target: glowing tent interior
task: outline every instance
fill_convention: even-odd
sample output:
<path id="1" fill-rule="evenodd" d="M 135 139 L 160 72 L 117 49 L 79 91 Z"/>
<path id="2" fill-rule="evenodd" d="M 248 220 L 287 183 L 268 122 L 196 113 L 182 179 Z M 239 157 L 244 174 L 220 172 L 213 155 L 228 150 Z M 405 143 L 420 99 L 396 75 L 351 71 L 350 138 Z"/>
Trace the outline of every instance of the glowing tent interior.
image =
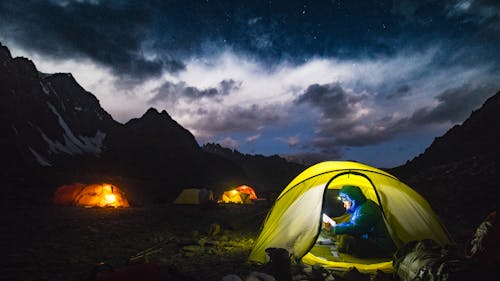
<path id="1" fill-rule="evenodd" d="M 257 196 L 253 188 L 249 186 L 245 185 L 242 185 L 236 188 L 237 192 L 238 191 L 249 195 L 249 199 L 253 200 L 257 199 Z"/>
<path id="2" fill-rule="evenodd" d="M 249 186 L 245 185 L 241 185 L 236 188 L 228 190 L 223 192 L 220 199 L 216 202 L 221 203 L 226 203 L 247 204 L 252 204 L 253 200 L 257 200 L 257 196 L 254 190 L 254 189 Z"/>
<path id="3" fill-rule="evenodd" d="M 54 194 L 53 203 L 59 205 L 95 206 L 104 207 L 128 207 L 130 206 L 124 192 L 114 185 L 105 183 L 99 184 L 86 185 L 81 183 L 75 183 L 73 184 L 60 186 Z"/>
<path id="4" fill-rule="evenodd" d="M 386 272 L 394 271 L 391 259 L 359 259 L 341 254 L 330 246 L 322 246 L 318 239 L 321 233 L 322 215 L 330 207 L 326 204 L 330 192 L 334 196 L 343 185 L 355 185 L 361 188 L 364 195 L 380 206 L 384 217 L 384 221 L 392 239 L 398 248 L 411 241 L 417 240 L 432 239 L 442 246 L 454 243 L 427 201 L 413 189 L 386 172 L 364 164 L 348 161 L 331 161 L 317 164 L 305 170 L 289 183 L 281 193 L 267 216 L 261 232 L 254 245 L 248 260 L 259 263 L 265 263 L 270 260 L 266 253 L 266 248 L 284 248 L 297 260 L 301 260 L 307 264 L 319 264 L 323 266 L 340 270 L 347 270 L 355 266 L 359 271 L 373 273 L 379 270 Z"/>

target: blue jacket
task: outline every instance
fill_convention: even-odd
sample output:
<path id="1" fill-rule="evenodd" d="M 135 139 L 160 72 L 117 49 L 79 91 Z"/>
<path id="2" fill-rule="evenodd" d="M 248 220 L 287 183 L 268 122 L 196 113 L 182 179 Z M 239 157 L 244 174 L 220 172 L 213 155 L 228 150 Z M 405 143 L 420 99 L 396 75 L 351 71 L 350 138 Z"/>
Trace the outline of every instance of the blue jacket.
<path id="1" fill-rule="evenodd" d="M 383 249 L 394 250 L 395 248 L 394 244 L 387 230 L 380 207 L 374 202 L 366 198 L 359 187 L 355 186 L 344 186 L 338 195 L 347 197 L 352 203 L 352 205 L 347 212 L 352 214 L 348 222 L 340 223 L 333 227 L 331 231 L 335 234 L 347 234 L 361 238 L 368 239 L 374 242 Z"/>

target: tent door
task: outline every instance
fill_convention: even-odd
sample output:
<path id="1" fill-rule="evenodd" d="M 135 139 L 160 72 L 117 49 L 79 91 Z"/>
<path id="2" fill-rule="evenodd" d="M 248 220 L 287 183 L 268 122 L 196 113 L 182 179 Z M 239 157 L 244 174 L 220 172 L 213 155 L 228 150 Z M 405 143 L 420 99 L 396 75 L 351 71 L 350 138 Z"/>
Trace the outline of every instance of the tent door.
<path id="1" fill-rule="evenodd" d="M 379 197 L 373 184 L 369 177 L 364 174 L 357 172 L 346 172 L 337 175 L 330 180 L 326 185 L 323 195 L 322 212 L 333 218 L 338 222 L 346 221 L 350 218 L 345 212 L 343 205 L 338 199 L 339 190 L 345 185 L 354 185 L 360 187 L 365 196 L 380 205 Z M 387 262 L 389 259 L 379 258 L 358 258 L 338 251 L 338 241 L 335 241 L 334 237 L 327 233 L 321 228 L 321 224 L 316 238 L 308 253 L 323 260 L 335 263 L 372 264 L 376 263 Z M 319 219 L 322 220 L 321 216 Z"/>

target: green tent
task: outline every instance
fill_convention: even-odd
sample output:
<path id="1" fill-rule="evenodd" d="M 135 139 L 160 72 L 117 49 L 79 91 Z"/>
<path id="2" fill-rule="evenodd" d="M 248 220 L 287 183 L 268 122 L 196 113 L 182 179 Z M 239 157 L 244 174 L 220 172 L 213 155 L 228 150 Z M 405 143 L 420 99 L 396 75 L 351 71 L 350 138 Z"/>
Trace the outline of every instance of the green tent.
<path id="1" fill-rule="evenodd" d="M 427 201 L 415 191 L 387 172 L 361 163 L 348 161 L 330 161 L 320 163 L 306 169 L 290 182 L 278 197 L 274 205 L 268 214 L 261 232 L 254 245 L 248 260 L 259 263 L 266 263 L 269 258 L 265 252 L 266 248 L 283 248 L 289 251 L 296 260 L 300 259 L 307 264 L 319 264 L 325 267 L 341 270 L 347 270 L 355 266 L 361 272 L 373 273 L 378 270 L 389 272 L 394 271 L 391 259 L 357 259 L 351 256 L 339 254 L 326 247 L 319 244 L 317 240 L 321 233 L 322 219 L 322 214 L 327 207 L 326 203 L 327 193 L 336 192 L 344 185 L 355 185 L 360 187 L 365 196 L 378 204 L 382 210 L 387 228 L 393 240 L 398 248 L 413 240 L 431 239 L 443 246 L 452 243 L 451 238 Z"/>
<path id="2" fill-rule="evenodd" d="M 203 189 L 193 188 L 189 188 L 187 189 L 183 189 L 176 199 L 175 198 L 174 204 L 189 205 L 197 205 L 206 203 L 214 200 L 213 197 L 213 192 L 204 188 Z"/>

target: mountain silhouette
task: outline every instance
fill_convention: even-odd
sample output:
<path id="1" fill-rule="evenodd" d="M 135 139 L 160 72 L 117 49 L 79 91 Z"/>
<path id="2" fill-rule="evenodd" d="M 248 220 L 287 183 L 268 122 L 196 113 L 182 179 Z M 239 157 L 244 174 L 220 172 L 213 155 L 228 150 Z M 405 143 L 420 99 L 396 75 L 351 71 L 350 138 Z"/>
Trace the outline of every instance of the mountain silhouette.
<path id="1" fill-rule="evenodd" d="M 49 201 L 57 186 L 77 181 L 91 183 L 107 181 L 120 185 L 136 203 L 171 202 L 183 188 L 210 188 L 217 194 L 230 187 L 242 184 L 259 185 L 263 188 L 291 180 L 290 173 L 270 174 L 263 170 L 252 169 L 251 174 L 232 159 L 202 149 L 192 134 L 171 118 L 167 112 L 150 108 L 139 118 L 135 118 L 123 124 L 116 121 L 103 109 L 95 96 L 81 87 L 70 73 L 47 74 L 39 72 L 31 60 L 20 57 L 13 58 L 7 47 L 0 44 L 0 97 L 2 101 L 0 108 L 0 150 L 2 157 L 0 170 L 7 184 L 3 191 L 10 197 L 35 202 Z M 296 165 L 282 160 L 284 170 L 288 166 L 295 170 Z M 261 156 L 261 161 L 267 162 L 267 157 Z"/>
<path id="2" fill-rule="evenodd" d="M 84 182 L 96 182 L 109 181 L 120 186 L 132 197 L 132 203 L 171 202 L 183 188 L 204 187 L 214 190 L 216 194 L 230 187 L 242 184 L 252 185 L 259 191 L 278 192 L 306 167 L 288 161 L 278 156 L 247 155 L 213 144 L 206 144 L 201 148 L 193 135 L 169 116 L 168 112 L 150 108 L 140 117 L 121 124 L 102 108 L 97 98 L 79 85 L 71 74 L 65 73 L 48 74 L 40 73 L 30 59 L 19 57 L 13 58 L 7 47 L 0 44 L 0 151 L 2 158 L 0 172 L 5 181 L 2 191 L 5 195 L 4 200 L 22 200 L 37 203 L 48 201 L 58 185 L 79 181 Z M 492 210 L 498 208 L 500 197 L 496 195 L 500 176 L 500 92 L 490 98 L 463 123 L 452 128 L 442 136 L 437 138 L 423 153 L 401 166 L 388 170 L 422 194 L 447 223 L 453 222 L 457 228 L 469 229 L 482 219 Z"/>
<path id="3" fill-rule="evenodd" d="M 388 170 L 414 188 L 427 198 L 438 213 L 457 234 L 469 235 L 479 222 L 491 212 L 498 209 L 500 201 L 498 193 L 500 174 L 500 91 L 484 102 L 481 108 L 473 112 L 462 124 L 454 126 L 441 137 L 437 137 L 424 152 L 404 165 Z"/>
<path id="4" fill-rule="evenodd" d="M 269 156 L 243 154 L 238 151 L 223 147 L 219 144 L 211 143 L 207 143 L 202 148 L 206 151 L 213 154 L 218 155 L 235 163 L 243 169 L 246 175 L 248 175 L 252 180 L 252 184 L 260 189 L 270 193 L 279 193 L 290 181 L 292 179 L 304 170 L 306 166 L 300 164 L 289 162 L 283 158 L 277 155 Z"/>

